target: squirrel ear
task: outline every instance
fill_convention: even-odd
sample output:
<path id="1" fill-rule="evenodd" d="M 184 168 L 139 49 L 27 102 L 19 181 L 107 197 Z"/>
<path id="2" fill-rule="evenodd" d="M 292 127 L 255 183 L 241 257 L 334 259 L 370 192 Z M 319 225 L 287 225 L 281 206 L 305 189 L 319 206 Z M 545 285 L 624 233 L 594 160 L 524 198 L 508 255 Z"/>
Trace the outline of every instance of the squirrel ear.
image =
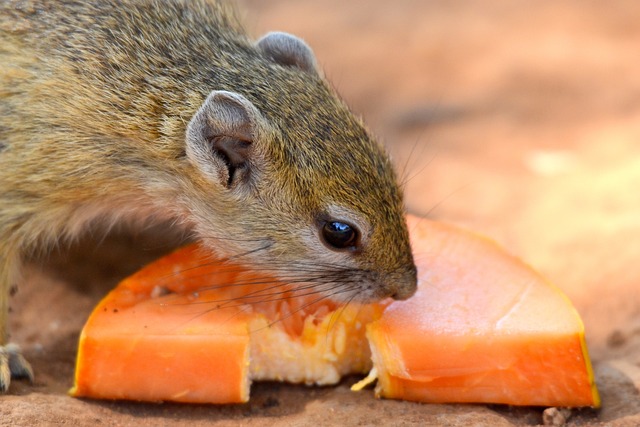
<path id="1" fill-rule="evenodd" d="M 296 67 L 302 70 L 310 73 L 319 74 L 314 53 L 310 47 L 301 39 L 288 33 L 280 32 L 269 32 L 256 42 L 256 47 L 260 50 L 269 58 L 280 65 Z"/>
<path id="2" fill-rule="evenodd" d="M 261 123 L 265 120 L 255 106 L 240 94 L 226 91 L 213 91 L 207 98 L 188 124 L 186 132 L 186 150 L 187 158 L 211 178 L 228 188 L 233 187 L 237 184 L 246 181 L 250 172 L 250 165 L 255 152 L 254 141 L 257 137 Z"/>

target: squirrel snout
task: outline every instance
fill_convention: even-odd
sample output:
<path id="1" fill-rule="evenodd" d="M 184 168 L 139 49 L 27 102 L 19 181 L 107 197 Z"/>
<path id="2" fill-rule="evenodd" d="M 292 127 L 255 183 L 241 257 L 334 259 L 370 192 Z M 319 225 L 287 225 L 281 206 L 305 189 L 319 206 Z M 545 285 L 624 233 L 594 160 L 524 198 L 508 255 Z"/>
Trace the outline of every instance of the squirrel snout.
<path id="1" fill-rule="evenodd" d="M 388 283 L 388 287 L 391 298 L 395 300 L 406 300 L 415 294 L 417 287 L 417 273 L 415 267 L 414 267 L 401 274 L 393 275 L 391 279 Z"/>

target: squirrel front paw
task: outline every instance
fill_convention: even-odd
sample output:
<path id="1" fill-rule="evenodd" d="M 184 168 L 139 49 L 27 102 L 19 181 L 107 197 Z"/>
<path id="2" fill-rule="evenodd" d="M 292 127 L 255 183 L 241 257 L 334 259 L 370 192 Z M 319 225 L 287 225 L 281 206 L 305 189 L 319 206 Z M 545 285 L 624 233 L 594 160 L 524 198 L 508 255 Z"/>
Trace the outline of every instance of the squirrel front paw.
<path id="1" fill-rule="evenodd" d="M 25 378 L 32 382 L 33 380 L 33 372 L 29 363 L 22 355 L 19 346 L 10 343 L 0 347 L 0 393 L 4 393 L 8 390 L 11 379 Z"/>

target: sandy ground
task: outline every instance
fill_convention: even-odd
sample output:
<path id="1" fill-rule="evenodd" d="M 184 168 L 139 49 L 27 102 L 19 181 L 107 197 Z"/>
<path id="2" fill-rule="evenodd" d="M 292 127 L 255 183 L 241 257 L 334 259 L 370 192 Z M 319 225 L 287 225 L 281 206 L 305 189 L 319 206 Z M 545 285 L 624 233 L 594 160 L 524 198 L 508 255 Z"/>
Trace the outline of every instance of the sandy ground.
<path id="1" fill-rule="evenodd" d="M 409 210 L 472 228 L 493 237 L 549 277 L 567 293 L 583 317 L 603 403 L 601 411 L 575 411 L 568 425 L 640 426 L 640 176 L 640 5 L 636 0 L 539 2 L 486 0 L 482 2 L 400 0 L 396 1 L 242 1 L 248 27 L 256 37 L 268 30 L 286 30 L 302 36 L 312 45 L 327 76 L 388 146 L 406 182 Z M 48 261 L 33 262 L 13 304 L 13 334 L 35 366 L 36 385 L 14 382 L 8 395 L 0 397 L 0 425 L 22 426 L 63 424 L 90 425 L 400 425 L 504 426 L 541 424 L 541 409 L 477 405 L 434 405 L 378 400 L 370 393 L 350 393 L 351 377 L 338 387 L 314 388 L 275 384 L 254 384 L 250 404 L 231 406 L 117 403 L 76 400 L 64 395 L 72 383 L 76 339 L 91 308 L 117 280 L 166 250 L 168 243 L 151 230 L 142 234 L 116 233 L 101 243 L 89 236 L 79 245 L 61 250 Z"/>

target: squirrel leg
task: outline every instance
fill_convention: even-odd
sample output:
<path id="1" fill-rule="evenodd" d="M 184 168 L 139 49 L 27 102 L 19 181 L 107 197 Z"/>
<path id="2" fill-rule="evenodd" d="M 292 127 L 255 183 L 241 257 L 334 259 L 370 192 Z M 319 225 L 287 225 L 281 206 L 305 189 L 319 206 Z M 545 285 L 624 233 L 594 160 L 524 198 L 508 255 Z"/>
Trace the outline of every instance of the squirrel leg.
<path id="1" fill-rule="evenodd" d="M 10 291 L 11 287 L 10 276 L 9 271 L 11 266 L 6 258 L 3 257 L 4 254 L 0 254 L 0 394 L 8 390 L 11 378 L 25 378 L 32 382 L 33 378 L 33 372 L 31 367 L 27 360 L 23 357 L 18 346 L 8 342 L 9 337 L 8 324 Z"/>
<path id="2" fill-rule="evenodd" d="M 20 348 L 15 344 L 9 343 L 0 347 L 0 393 L 3 393 L 7 391 L 12 378 L 16 379 L 21 378 L 26 379 L 31 382 L 33 382 L 33 371 L 29 362 L 22 356 Z"/>

